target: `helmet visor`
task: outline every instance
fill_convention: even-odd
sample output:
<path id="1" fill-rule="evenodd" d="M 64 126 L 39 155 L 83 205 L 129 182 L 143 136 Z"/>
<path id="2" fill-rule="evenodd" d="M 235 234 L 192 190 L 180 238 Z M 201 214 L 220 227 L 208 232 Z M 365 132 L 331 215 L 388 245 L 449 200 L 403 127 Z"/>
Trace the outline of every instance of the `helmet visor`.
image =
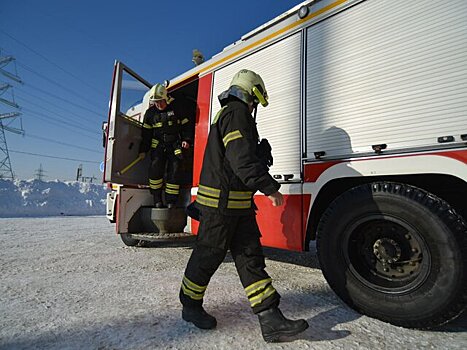
<path id="1" fill-rule="evenodd" d="M 261 103 L 262 106 L 265 107 L 268 105 L 268 97 L 266 92 L 262 93 L 261 92 L 255 85 L 252 89 L 252 91 L 257 99 L 258 99 L 259 103 Z"/>

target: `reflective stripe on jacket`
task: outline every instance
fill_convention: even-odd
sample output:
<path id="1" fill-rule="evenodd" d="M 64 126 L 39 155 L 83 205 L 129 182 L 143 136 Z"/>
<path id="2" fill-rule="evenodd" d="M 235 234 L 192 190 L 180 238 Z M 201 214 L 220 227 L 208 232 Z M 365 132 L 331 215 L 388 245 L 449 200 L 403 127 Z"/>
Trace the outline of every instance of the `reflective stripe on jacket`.
<path id="1" fill-rule="evenodd" d="M 259 138 L 256 124 L 250 113 L 246 104 L 238 100 L 230 100 L 223 108 L 215 118 L 211 127 L 204 156 L 196 202 L 198 207 L 202 210 L 216 210 L 225 215 L 249 215 L 254 213 L 253 195 L 258 190 L 267 195 L 274 193 L 280 188 L 278 182 L 273 179 L 265 165 L 261 163 L 256 153 Z"/>
<path id="2" fill-rule="evenodd" d="M 143 122 L 142 133 L 142 140 L 139 148 L 139 152 L 148 152 L 150 148 L 156 148 L 161 143 L 166 143 L 173 144 L 178 141 L 186 141 L 191 144 L 190 129 L 190 125 L 188 117 L 183 115 L 176 107 L 171 104 L 165 110 L 161 111 L 154 106 L 150 107 L 145 113 Z"/>

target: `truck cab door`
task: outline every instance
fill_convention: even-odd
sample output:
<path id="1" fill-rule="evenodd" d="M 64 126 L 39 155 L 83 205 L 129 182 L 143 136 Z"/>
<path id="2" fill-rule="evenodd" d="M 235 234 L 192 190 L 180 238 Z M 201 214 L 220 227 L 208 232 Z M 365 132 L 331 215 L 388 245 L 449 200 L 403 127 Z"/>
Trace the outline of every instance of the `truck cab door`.
<path id="1" fill-rule="evenodd" d="M 109 182 L 124 185 L 147 185 L 148 181 L 149 156 L 143 160 L 137 162 L 141 137 L 141 130 L 145 111 L 148 107 L 148 91 L 153 85 L 142 78 L 130 69 L 120 62 L 116 61 L 115 63 L 109 110 L 109 116 L 107 125 L 104 170 L 104 182 Z"/>

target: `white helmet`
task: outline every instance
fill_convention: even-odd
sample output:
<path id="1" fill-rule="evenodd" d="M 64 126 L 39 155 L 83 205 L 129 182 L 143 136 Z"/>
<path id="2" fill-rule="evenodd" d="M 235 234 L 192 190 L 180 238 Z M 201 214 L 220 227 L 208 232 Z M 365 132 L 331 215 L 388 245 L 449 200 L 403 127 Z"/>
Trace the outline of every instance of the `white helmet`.
<path id="1" fill-rule="evenodd" d="M 149 95 L 149 101 L 152 102 L 161 100 L 165 100 L 168 104 L 172 102 L 173 100 L 174 99 L 169 96 L 168 96 L 166 88 L 161 84 L 157 83 L 157 84 L 153 86 L 150 90 Z"/>
<path id="2" fill-rule="evenodd" d="M 231 82 L 228 90 L 219 95 L 219 99 L 221 102 L 230 95 L 232 95 L 238 98 L 247 104 L 251 102 L 256 104 L 260 103 L 265 108 L 268 104 L 268 95 L 262 78 L 256 73 L 250 70 L 244 69 L 235 74 Z"/>

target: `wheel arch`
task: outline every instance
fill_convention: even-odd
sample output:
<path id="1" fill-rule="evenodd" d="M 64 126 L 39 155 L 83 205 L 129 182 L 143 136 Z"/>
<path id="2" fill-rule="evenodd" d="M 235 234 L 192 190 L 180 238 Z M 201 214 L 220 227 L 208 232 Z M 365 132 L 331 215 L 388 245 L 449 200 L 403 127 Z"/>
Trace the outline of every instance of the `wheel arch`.
<path id="1" fill-rule="evenodd" d="M 307 251 L 311 240 L 315 240 L 317 227 L 321 217 L 325 210 L 335 199 L 348 190 L 352 188 L 363 184 L 381 181 L 397 182 L 418 187 L 439 197 L 449 203 L 454 210 L 467 221 L 467 208 L 465 205 L 465 198 L 467 198 L 467 182 L 457 176 L 445 174 L 419 173 L 420 174 L 404 175 L 366 176 L 361 176 L 357 177 L 353 176 L 335 178 L 326 182 L 320 189 L 311 205 L 307 221 L 304 246 Z"/>

